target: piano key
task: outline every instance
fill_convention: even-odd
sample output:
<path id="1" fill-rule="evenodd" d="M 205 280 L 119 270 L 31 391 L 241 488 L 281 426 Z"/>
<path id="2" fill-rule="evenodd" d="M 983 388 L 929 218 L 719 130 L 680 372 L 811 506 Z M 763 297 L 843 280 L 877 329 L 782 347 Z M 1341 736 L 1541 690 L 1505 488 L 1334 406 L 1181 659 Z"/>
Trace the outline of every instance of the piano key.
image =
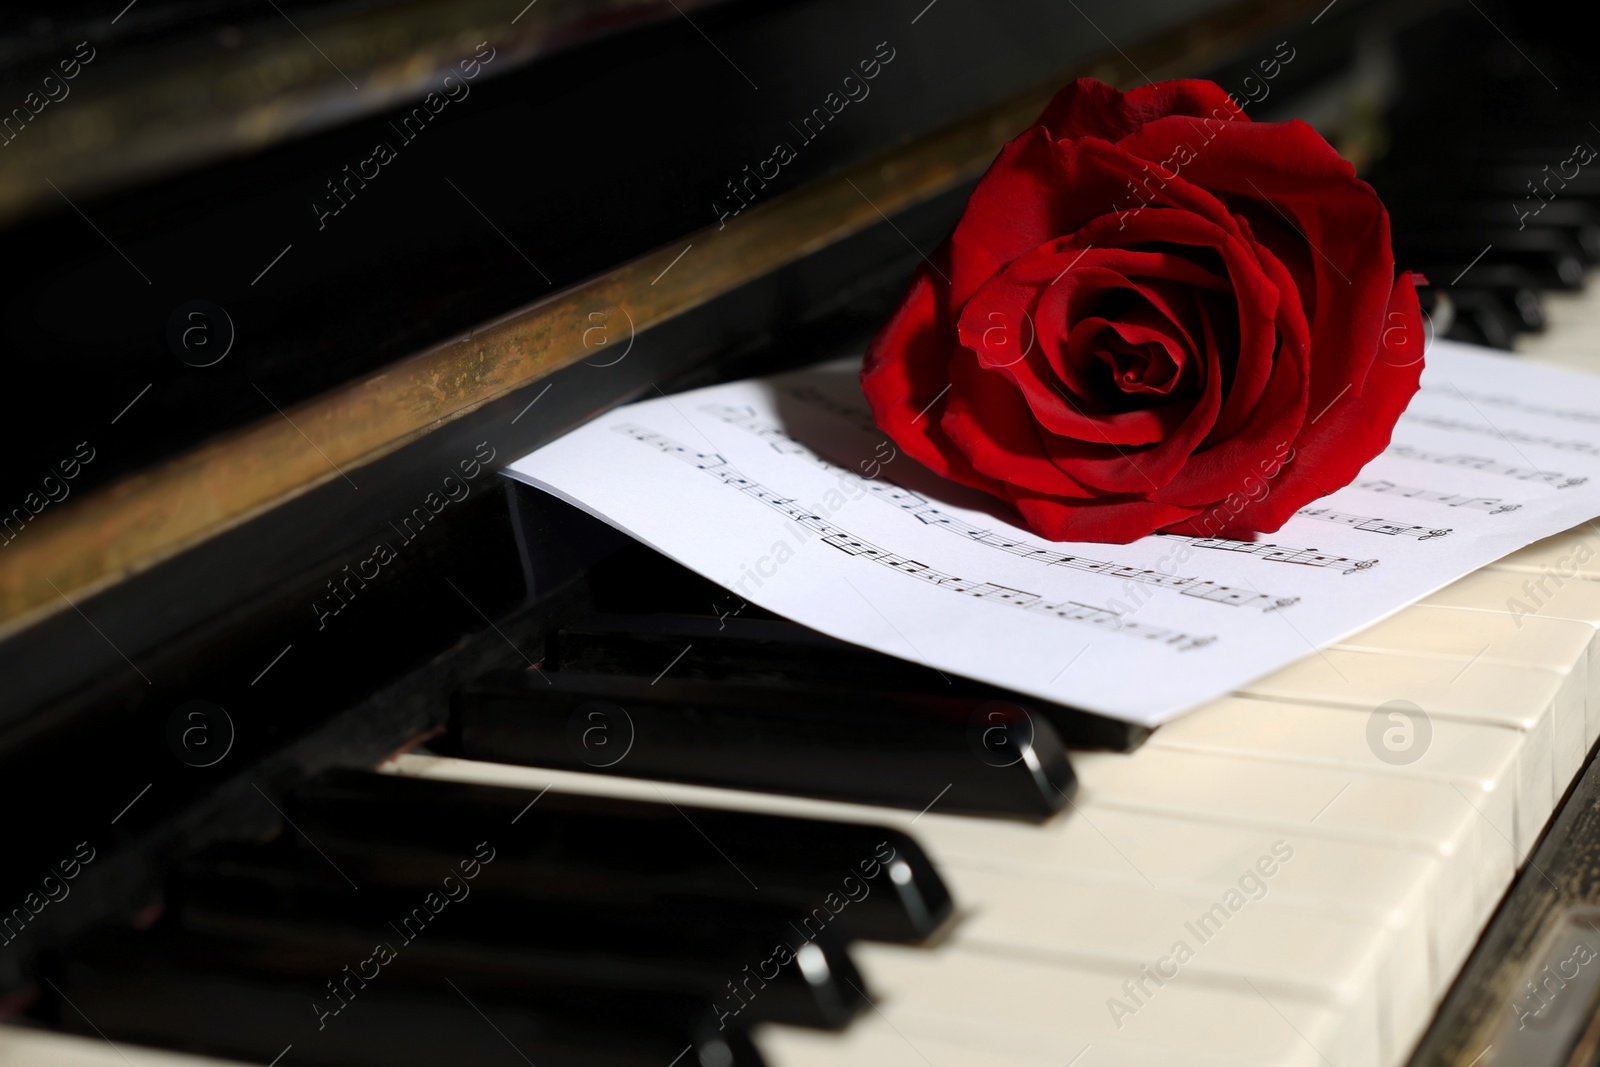
<path id="1" fill-rule="evenodd" d="M 1265 905 L 1272 879 L 1257 874 L 1222 897 L 1181 893 L 1144 886 L 1100 886 L 959 871 L 953 882 L 972 914 L 945 945 L 975 953 L 1117 969 L 1134 973 L 1174 951 L 1175 940 L 1192 947 L 1195 956 L 1181 965 L 1184 980 L 1230 988 L 1249 980 L 1269 997 L 1280 995 L 1336 1006 L 1348 1025 L 1376 1032 L 1387 1059 L 1397 985 L 1390 969 L 1390 940 L 1362 923 Z M 1424 1020 L 1420 1017 L 1404 1020 L 1410 1028 Z"/>
<path id="2" fill-rule="evenodd" d="M 1516 347 L 1519 352 L 1533 358 L 1590 373 L 1600 370 L 1600 361 L 1596 355 L 1600 338 L 1600 290 L 1592 285 L 1582 293 L 1549 293 L 1543 298 L 1548 325 L 1544 334 L 1519 336 Z"/>
<path id="3" fill-rule="evenodd" d="M 1449 584 L 1419 602 L 1425 605 L 1502 614 L 1525 624 L 1532 618 L 1554 619 L 1581 622 L 1600 630 L 1600 584 L 1577 580 L 1540 582 L 1534 576 L 1516 571 L 1488 568 Z M 1587 669 L 1590 680 L 1600 679 L 1600 642 L 1591 642 Z M 1588 709 L 1586 735 L 1600 737 L 1600 711 L 1593 706 Z"/>
<path id="4" fill-rule="evenodd" d="M 1515 827 L 1496 826 L 1515 842 L 1519 856 L 1525 854 L 1582 760 L 1585 728 L 1584 693 L 1566 676 L 1533 668 L 1392 653 L 1329 650 L 1297 662 L 1239 689 L 1243 695 L 1287 702 L 1343 706 L 1370 716 L 1389 705 L 1408 715 L 1404 702 L 1419 709 L 1432 720 L 1451 719 L 1512 729 L 1522 733 L 1515 792 Z"/>
<path id="5" fill-rule="evenodd" d="M 540 902 L 537 922 L 529 922 L 525 900 L 486 893 L 460 878 L 444 894 L 430 893 L 437 910 L 416 890 L 365 883 L 357 893 L 325 862 L 278 848 L 230 847 L 213 848 L 183 864 L 169 900 L 171 922 L 180 929 L 232 939 L 286 943 L 311 936 L 329 944 L 342 937 L 364 956 L 373 936 L 399 935 L 409 953 L 442 970 L 455 963 L 476 959 L 478 967 L 599 988 L 651 989 L 702 994 L 739 1014 L 741 1023 L 757 1019 L 826 1028 L 842 1027 L 864 1007 L 863 981 L 832 932 L 824 927 L 805 939 L 797 934 L 806 913 L 769 904 L 705 898 L 658 898 L 641 907 L 624 909 L 593 902 Z M 726 1002 L 728 983 L 756 982 L 747 1005 Z M 393 927 L 373 922 L 384 915 Z"/>
<path id="6" fill-rule="evenodd" d="M 1551 577 L 1546 584 L 1552 585 L 1575 577 L 1600 582 L 1600 535 L 1591 524 L 1587 523 L 1574 529 L 1539 540 L 1498 560 L 1488 567 L 1492 570 L 1503 570 Z"/>
<path id="7" fill-rule="evenodd" d="M 997 1050 L 990 1041 L 964 1042 L 917 1033 L 914 1040 L 880 1015 L 864 1019 L 843 1034 L 826 1034 L 778 1026 L 764 1026 L 755 1031 L 755 1039 L 772 1067 L 1062 1067 L 1061 1053 L 1045 1056 Z M 1066 1046 L 1069 1067 L 1163 1067 L 1174 1062 L 1174 1051 L 1165 1047 L 1101 1041 Z M 1181 1051 L 1184 1067 L 1256 1067 L 1267 1062 L 1277 1067 L 1328 1067 L 1326 1060 L 1308 1046 L 1288 1050 L 1285 1057 L 1268 1060 L 1248 1060 L 1229 1055 L 1211 1055 L 1191 1048 Z"/>
<path id="8" fill-rule="evenodd" d="M 1516 863 L 1511 840 L 1466 798 L 1446 784 L 1392 779 L 1380 774 L 1148 748 L 1137 759 L 1106 759 L 1109 754 L 1083 753 L 1080 774 L 1085 796 L 1102 805 L 1154 812 L 1186 813 L 1192 818 L 1266 828 L 1298 838 L 1327 836 L 1418 850 L 1439 859 L 1438 882 L 1430 887 L 1434 927 L 1435 970 L 1452 974 L 1509 880 Z"/>
<path id="9" fill-rule="evenodd" d="M 959 888 L 962 871 L 1007 872 L 1056 880 L 1177 888 L 1221 898 L 1288 828 L 1306 865 L 1297 872 L 1287 863 L 1265 907 L 1307 917 L 1347 915 L 1373 939 L 1396 945 L 1387 966 L 1396 990 L 1406 983 L 1389 1014 L 1398 1029 L 1420 1027 L 1439 985 L 1475 939 L 1477 928 L 1473 897 L 1458 890 L 1468 874 L 1434 850 L 1416 849 L 1414 844 L 1354 839 L 1345 831 L 1305 825 L 1304 818 L 1223 822 L 1200 821 L 1180 787 L 1177 800 L 1165 807 L 1125 810 L 1097 805 L 1091 791 L 1068 812 L 1038 827 L 931 813 L 916 817 L 915 832 Z M 882 817 L 877 809 L 747 792 L 624 780 L 411 754 L 386 763 L 387 772 L 521 785 L 531 797 L 546 786 L 627 796 L 646 795 L 655 787 L 679 803 L 866 820 Z M 1412 798 L 1388 797 L 1387 823 L 1414 821 Z M 981 918 L 986 903 L 961 894 L 964 912 Z M 1189 779 L 1197 794 L 1212 789 L 1210 781 Z M 964 927 L 956 929 L 948 943 L 962 944 Z M 1143 761 L 1143 751 L 1116 760 Z M 1151 776 L 1169 775 L 1166 768 L 1154 767 Z M 1263 763 L 1269 777 L 1277 770 Z"/>
<path id="10" fill-rule="evenodd" d="M 1166 725 L 1149 744 L 1176 750 L 1281 759 L 1445 783 L 1458 790 L 1496 826 L 1509 831 L 1513 820 L 1519 738 L 1515 732 L 1491 726 L 1443 720 L 1433 724 L 1429 745 L 1413 762 L 1392 766 L 1375 757 L 1359 711 L 1252 699 L 1224 698 Z"/>
<path id="11" fill-rule="evenodd" d="M 1392 652 L 1436 656 L 1465 665 L 1470 660 L 1514 666 L 1534 667 L 1567 676 L 1572 690 L 1584 694 L 1585 718 L 1584 747 L 1591 748 L 1600 736 L 1600 677 L 1589 672 L 1589 655 L 1594 646 L 1596 627 L 1584 622 L 1538 617 L 1517 617 L 1497 612 L 1466 612 L 1450 608 L 1416 604 L 1330 647 L 1336 649 L 1365 652 Z"/>
<path id="12" fill-rule="evenodd" d="M 97 1035 L 81 1036 L 0 1022 L 0 1067 L 249 1067 L 242 1061 L 197 1055 L 187 1052 L 151 1048 L 125 1041 L 113 1043 Z"/>
<path id="13" fill-rule="evenodd" d="M 1442 272 L 1457 262 L 1467 264 L 1488 245 L 1494 246 L 1488 256 L 1495 262 L 1512 264 L 1528 270 L 1542 288 L 1573 290 L 1582 288 L 1584 274 L 1581 250 L 1573 237 L 1557 230 L 1504 228 L 1438 231 L 1409 230 L 1396 234 L 1395 251 L 1397 261 L 1414 264 L 1432 278 L 1457 277 Z"/>
<path id="14" fill-rule="evenodd" d="M 187 936 L 175 938 L 158 931 L 108 931 L 82 939 L 44 962 L 50 990 L 43 1009 L 57 1024 L 73 1032 L 281 1064 L 285 1067 L 432 1067 L 441 1062 L 504 1063 L 551 1062 L 578 1067 L 656 1067 L 683 1052 L 729 1067 L 760 1067 L 762 1060 L 739 1025 L 721 1027 L 714 1007 L 698 996 L 613 989 L 586 989 L 561 981 L 538 983 L 476 973 L 468 963 L 440 971 L 414 965 L 409 945 L 322 943 L 304 940 L 274 945 Z"/>
<path id="15" fill-rule="evenodd" d="M 1407 229 L 1416 224 L 1432 229 L 1448 226 L 1497 229 L 1512 221 L 1525 228 L 1557 230 L 1569 236 L 1586 263 L 1600 262 L 1600 210 L 1590 203 L 1570 199 L 1538 204 L 1536 212 L 1523 210 L 1501 199 L 1486 200 L 1477 198 L 1459 199 L 1446 196 L 1423 201 L 1397 200 L 1385 202 L 1399 229 Z"/>
<path id="16" fill-rule="evenodd" d="M 842 936 L 916 941 L 933 934 L 953 911 L 948 890 L 918 844 L 906 834 L 886 827 L 676 805 L 664 802 L 659 783 L 647 783 L 647 800 L 552 792 L 535 798 L 521 790 L 357 772 L 328 772 L 296 789 L 285 802 L 296 829 L 359 884 L 364 877 L 391 884 L 401 876 L 432 887 L 440 869 L 474 854 L 474 841 L 489 845 L 495 856 L 480 872 L 483 888 L 538 899 L 585 897 L 636 906 L 660 894 L 728 896 L 789 904 L 818 916 L 818 927 L 833 925 Z"/>
<path id="17" fill-rule="evenodd" d="M 1150 732 L 1146 728 L 1009 693 L 990 685 L 940 673 L 920 663 L 887 657 L 788 621 L 727 617 L 725 612 L 716 618 L 681 614 L 597 614 L 558 630 L 546 641 L 547 666 L 562 671 L 655 677 L 670 665 L 670 677 L 728 682 L 790 685 L 826 679 L 828 684 L 886 692 L 925 692 L 1018 703 L 1049 722 L 1063 741 L 1074 746 L 1105 747 L 1123 751 L 1134 749 Z"/>
<path id="18" fill-rule="evenodd" d="M 501 672 L 476 681 L 457 693 L 453 730 L 467 757 L 671 780 L 762 788 L 782 792 L 920 809 L 937 800 L 948 810 L 1042 818 L 1065 806 L 1076 785 L 1064 750 L 1051 725 L 1017 704 L 988 699 L 842 688 L 839 680 L 824 675 L 827 684 L 743 685 L 701 680 L 577 674 L 561 669 L 547 673 Z"/>
<path id="19" fill-rule="evenodd" d="M 1364 1065 L 1382 1061 L 1375 1031 L 1348 1025 L 1335 1009 L 1254 988 L 1247 983 L 1221 988 L 1180 976 L 1159 986 L 1147 980 L 1148 997 L 1137 994 L 1138 969 L 1059 965 L 1013 956 L 997 956 L 956 948 L 932 954 L 874 945 L 862 954 L 862 966 L 875 985 L 898 992 L 879 1007 L 884 1019 L 914 1042 L 923 1035 L 1023 1056 L 1054 1057 L 1058 1063 L 1090 1046 L 1146 1058 L 1134 1062 L 1177 1062 L 1232 1057 L 1248 1063 Z M 1112 1011 L 1112 1001 L 1124 1006 L 1128 1014 Z"/>
<path id="20" fill-rule="evenodd" d="M 1508 351 L 1514 348 L 1516 332 L 1522 319 L 1496 292 L 1474 289 L 1452 289 L 1450 295 L 1454 311 L 1452 322 L 1444 334 L 1448 339 Z"/>
<path id="21" fill-rule="evenodd" d="M 1020 1056 L 986 1047 L 960 1044 L 919 1034 L 915 1043 L 876 1014 L 863 1020 L 842 1034 L 825 1034 L 780 1026 L 763 1025 L 753 1030 L 752 1037 L 772 1067 L 948 1067 L 1060 1067 L 1061 1057 Z"/>

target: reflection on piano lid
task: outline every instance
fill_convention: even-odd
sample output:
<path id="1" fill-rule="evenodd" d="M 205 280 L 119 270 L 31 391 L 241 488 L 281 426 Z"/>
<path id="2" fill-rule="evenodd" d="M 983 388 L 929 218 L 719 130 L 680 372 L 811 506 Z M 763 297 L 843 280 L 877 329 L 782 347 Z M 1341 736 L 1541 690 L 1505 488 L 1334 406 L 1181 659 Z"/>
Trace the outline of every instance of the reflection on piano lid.
<path id="1" fill-rule="evenodd" d="M 104 47 L 40 124 L 115 115 L 113 150 L 82 153 L 39 128 L 5 149 L 29 161 L 0 175 L 0 242 L 38 273 L 9 295 L 8 347 L 73 365 L 88 422 L 42 398 L 8 422 L 17 471 L 55 464 L 100 425 L 73 495 L 10 527 L 0 559 L 0 787 L 12 814 L 0 905 L 0 1061 L 41 1067 L 420 1064 L 747 1065 L 1477 1065 L 1531 1061 L 1496 1028 L 1537 1008 L 1525 995 L 1573 903 L 1593 902 L 1594 773 L 1582 771 L 1600 731 L 1600 537 L 1587 528 L 1547 540 L 1153 734 L 840 645 L 763 612 L 559 504 L 491 481 L 492 467 L 625 397 L 859 350 L 997 145 L 1036 113 L 1044 86 L 1088 70 L 1121 82 L 1197 72 L 1239 89 L 1257 118 L 1312 117 L 1391 200 L 1398 243 L 1429 275 L 1434 329 L 1592 368 L 1597 302 L 1572 287 L 1600 251 L 1590 177 L 1525 189 L 1592 136 L 1580 111 L 1592 78 L 1558 21 L 1488 3 L 938 5 L 545 3 L 282 8 L 330 62 L 303 50 L 277 128 L 237 127 L 205 148 L 269 147 L 200 168 L 146 135 L 160 111 L 137 106 L 211 61 L 200 45 L 285 57 L 308 38 L 227 34 L 260 12 L 142 3 L 119 15 L 64 13 L 8 53 L 43 57 L 81 31 Z M 305 202 L 462 47 L 506 43 L 458 114 L 415 146 L 310 242 Z M 705 207 L 786 119 L 886 36 L 898 53 L 861 104 L 722 231 Z M 207 377 L 150 341 L 176 305 L 206 294 L 236 314 L 239 347 Z M 1369 561 L 1239 542 L 1190 540 L 1356 581 Z M 39 208 L 39 161 L 76 159 L 57 214 Z M 1382 522 L 1397 485 L 1372 489 L 1373 538 L 1423 535 Z M 1554 1002 L 1562 1056 L 1593 1013 Z M 182 128 L 250 110 L 211 98 L 183 112 Z M 1529 480 L 1567 477 L 1534 461 L 1503 473 L 1507 501 Z M 151 49 L 162 18 L 175 27 L 167 72 Z M 338 114 L 339 67 L 367 93 Z M 203 233 L 230 233 L 230 251 L 196 254 Z M 647 21 L 611 34 L 597 10 Z M 1093 559 L 1043 561 L 1096 574 Z"/>

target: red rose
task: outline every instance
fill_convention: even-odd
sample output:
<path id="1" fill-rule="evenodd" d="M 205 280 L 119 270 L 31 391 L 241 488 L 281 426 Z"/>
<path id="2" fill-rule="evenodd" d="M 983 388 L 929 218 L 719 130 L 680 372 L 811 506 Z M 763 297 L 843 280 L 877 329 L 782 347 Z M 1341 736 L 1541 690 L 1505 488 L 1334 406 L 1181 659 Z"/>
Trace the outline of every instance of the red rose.
<path id="1" fill-rule="evenodd" d="M 1034 126 L 1006 146 L 977 186 L 950 238 L 918 273 L 900 307 L 869 345 L 861 382 L 878 424 L 909 454 L 938 473 L 1011 502 L 1032 529 L 1048 538 L 1126 543 L 1157 530 L 1207 536 L 1276 530 L 1301 506 L 1348 483 L 1389 441 L 1393 426 L 1418 386 L 1424 334 L 1412 276 L 1395 277 L 1387 214 L 1372 188 L 1306 123 L 1252 123 L 1215 83 L 1174 80 L 1123 93 L 1084 78 L 1060 91 Z"/>

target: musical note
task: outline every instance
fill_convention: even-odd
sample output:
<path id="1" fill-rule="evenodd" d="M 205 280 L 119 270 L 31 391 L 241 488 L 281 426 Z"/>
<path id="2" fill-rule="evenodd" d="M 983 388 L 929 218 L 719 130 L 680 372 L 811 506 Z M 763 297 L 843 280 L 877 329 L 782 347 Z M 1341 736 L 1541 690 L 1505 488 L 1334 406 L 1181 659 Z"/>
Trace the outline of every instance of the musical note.
<path id="1" fill-rule="evenodd" d="M 826 519 L 807 514 L 808 525 L 822 534 L 822 542 L 845 554 L 883 565 L 900 573 L 953 592 L 1048 615 L 1175 647 L 1179 652 L 1204 647 L 1216 641 L 1215 636 L 1197 636 L 1173 629 L 1132 620 L 1117 612 L 1072 601 L 1050 604 L 1038 594 L 987 582 L 975 582 L 938 571 L 922 563 L 891 552 L 854 535 Z M 700 469 L 789 518 L 795 517 L 793 501 L 742 475 L 718 455 L 695 452 L 660 434 L 631 424 L 613 427 L 618 432 Z"/>
<path id="2" fill-rule="evenodd" d="M 1526 481 L 1541 481 L 1557 489 L 1564 489 L 1584 485 L 1589 479 L 1585 476 L 1568 476 L 1560 472 L 1510 466 L 1490 458 L 1459 453 L 1449 454 L 1436 453 L 1404 445 L 1391 445 L 1384 453 L 1400 458 L 1446 466 L 1461 467 Z"/>
<path id="3" fill-rule="evenodd" d="M 1570 420 L 1594 425 L 1600 423 L 1600 413 L 1575 409 L 1553 407 L 1540 404 L 1531 404 L 1508 395 L 1463 391 L 1453 384 L 1442 386 L 1424 383 L 1419 386 L 1419 393 L 1442 396 L 1454 400 L 1462 400 L 1472 404 L 1501 407 L 1539 416 Z"/>
<path id="4" fill-rule="evenodd" d="M 1453 531 L 1449 528 L 1433 528 L 1393 522 L 1384 519 L 1335 511 L 1325 508 L 1299 510 L 1296 515 L 1349 526 L 1355 529 L 1390 536 L 1406 536 L 1424 540 L 1447 536 Z"/>
<path id="5" fill-rule="evenodd" d="M 1591 455 L 1600 455 L 1600 447 L 1589 441 L 1557 438 L 1527 433 L 1513 428 L 1504 430 L 1490 425 L 1429 415 L 1413 411 L 1408 411 L 1400 416 L 1401 420 L 1418 423 L 1447 431 L 1494 437 L 1509 442 L 1516 442 Z"/>
<path id="6" fill-rule="evenodd" d="M 1508 513 L 1519 509 L 1522 504 L 1506 503 L 1499 498 L 1473 497 L 1399 485 L 1385 480 L 1370 480 L 1355 483 L 1355 488 L 1374 492 L 1401 496 L 1454 507 L 1461 507 L 1484 511 L 1492 515 Z"/>
<path id="7" fill-rule="evenodd" d="M 785 390 L 791 397 L 819 408 L 853 423 L 870 433 L 881 433 L 869 410 L 861 407 L 840 403 L 817 389 L 807 386 L 791 386 Z"/>
<path id="8" fill-rule="evenodd" d="M 930 527 L 942 529 L 972 541 L 1041 564 L 1108 576 L 1116 579 L 1160 586 L 1215 603 L 1236 607 L 1266 605 L 1262 610 L 1274 610 L 1274 598 L 1264 592 L 1227 588 L 1195 577 L 1183 577 L 1154 570 L 1127 566 L 1037 546 L 983 528 L 943 512 L 919 494 L 895 484 L 864 478 L 823 458 L 779 428 L 763 423 L 747 410 L 724 405 L 706 405 L 699 409 L 774 445 L 784 441 L 783 453 L 803 458 L 883 502 L 896 506 Z M 828 401 L 825 406 L 840 413 L 850 411 Z M 815 390 L 805 389 L 806 394 L 820 396 Z"/>
<path id="9" fill-rule="evenodd" d="M 1212 538 L 1195 537 L 1158 531 L 1154 536 L 1171 538 L 1183 541 L 1194 547 L 1256 556 L 1265 561 L 1329 568 L 1342 568 L 1343 575 L 1371 569 L 1381 562 L 1377 559 L 1358 560 L 1322 553 L 1314 549 L 1301 549 L 1271 544 Z"/>

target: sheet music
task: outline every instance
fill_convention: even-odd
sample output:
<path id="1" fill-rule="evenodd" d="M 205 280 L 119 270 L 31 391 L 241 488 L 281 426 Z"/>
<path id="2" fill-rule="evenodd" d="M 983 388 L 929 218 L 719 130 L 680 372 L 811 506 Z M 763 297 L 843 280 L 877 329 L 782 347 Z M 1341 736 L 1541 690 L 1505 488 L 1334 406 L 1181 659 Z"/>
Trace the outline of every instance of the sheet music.
<path id="1" fill-rule="evenodd" d="M 1396 429 L 1393 443 L 1348 486 L 1300 510 L 1281 530 L 1252 542 L 1158 534 L 1127 546 L 1049 542 L 1013 524 L 990 498 L 936 478 L 903 454 L 873 424 L 856 382 L 857 360 L 645 401 L 613 411 L 513 464 L 508 473 L 596 515 L 749 601 L 844 640 L 1039 697 L 1142 723 L 1157 724 L 1333 642 L 1517 548 L 1600 515 L 1600 380 L 1439 341 L 1430 352 L 1422 388 Z"/>

